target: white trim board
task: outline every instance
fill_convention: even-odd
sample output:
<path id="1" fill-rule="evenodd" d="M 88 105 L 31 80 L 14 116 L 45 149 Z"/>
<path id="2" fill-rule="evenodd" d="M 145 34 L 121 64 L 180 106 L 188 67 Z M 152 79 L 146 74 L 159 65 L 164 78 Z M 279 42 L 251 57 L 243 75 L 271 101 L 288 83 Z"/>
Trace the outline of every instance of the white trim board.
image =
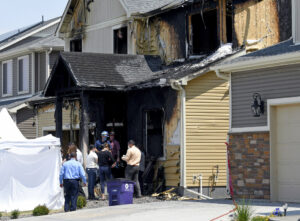
<path id="1" fill-rule="evenodd" d="M 265 132 L 269 131 L 269 127 L 267 126 L 259 126 L 255 127 L 249 127 L 235 128 L 231 128 L 229 131 L 229 133 L 237 133 L 252 132 Z"/>
<path id="2" fill-rule="evenodd" d="M 45 126 L 47 127 L 42 127 L 42 131 L 44 134 L 44 131 L 55 131 L 56 129 L 56 127 L 54 126 Z M 67 131 L 70 130 L 70 124 L 64 124 L 63 127 L 63 131 Z M 74 124 L 73 127 L 74 130 L 79 130 L 80 128 L 79 124 Z"/>

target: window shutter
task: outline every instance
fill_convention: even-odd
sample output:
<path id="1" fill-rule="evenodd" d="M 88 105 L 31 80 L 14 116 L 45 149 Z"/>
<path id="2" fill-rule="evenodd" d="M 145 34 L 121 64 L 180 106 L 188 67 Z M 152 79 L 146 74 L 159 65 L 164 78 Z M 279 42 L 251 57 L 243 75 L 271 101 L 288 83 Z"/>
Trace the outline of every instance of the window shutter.
<path id="1" fill-rule="evenodd" d="M 10 60 L 7 64 L 7 94 L 12 95 L 13 83 L 13 78 L 12 65 L 12 61 Z"/>
<path id="2" fill-rule="evenodd" d="M 19 59 L 18 62 L 18 78 L 19 88 L 19 92 L 22 92 L 23 90 L 23 59 Z"/>

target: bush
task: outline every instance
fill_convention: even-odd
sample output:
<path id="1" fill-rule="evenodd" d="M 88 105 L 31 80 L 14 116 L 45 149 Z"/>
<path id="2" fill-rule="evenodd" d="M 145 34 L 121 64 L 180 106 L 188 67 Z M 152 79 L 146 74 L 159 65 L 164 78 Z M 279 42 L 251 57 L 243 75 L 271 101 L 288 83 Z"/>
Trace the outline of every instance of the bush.
<path id="1" fill-rule="evenodd" d="M 35 207 L 32 214 L 34 215 L 32 216 L 37 216 L 48 215 L 49 213 L 49 209 L 44 205 L 37 205 L 39 206 Z"/>
<path id="2" fill-rule="evenodd" d="M 0 219 L 2 217 L 2 213 L 0 211 Z"/>
<path id="3" fill-rule="evenodd" d="M 81 196 L 79 196 L 77 200 L 77 207 L 80 209 L 86 206 L 87 202 L 85 197 Z"/>
<path id="4" fill-rule="evenodd" d="M 20 215 L 20 211 L 18 210 L 13 210 L 11 213 L 11 219 L 18 219 L 19 215 Z"/>
<path id="5" fill-rule="evenodd" d="M 259 216 L 255 216 L 257 217 L 253 217 L 251 221 L 269 221 L 269 217 L 265 216 L 267 217 Z"/>
<path id="6" fill-rule="evenodd" d="M 240 204 L 237 205 L 237 207 L 236 211 L 234 215 L 234 220 L 237 221 L 250 221 L 251 219 L 251 218 L 253 211 L 252 212 L 250 205 L 249 207 L 249 203 L 246 203 L 244 199 Z"/>

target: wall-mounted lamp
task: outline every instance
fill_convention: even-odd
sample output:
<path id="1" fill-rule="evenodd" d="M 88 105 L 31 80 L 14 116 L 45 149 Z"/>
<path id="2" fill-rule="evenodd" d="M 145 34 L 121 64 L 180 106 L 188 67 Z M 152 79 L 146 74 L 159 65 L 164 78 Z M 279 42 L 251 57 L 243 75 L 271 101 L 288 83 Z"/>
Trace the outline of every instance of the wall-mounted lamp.
<path id="1" fill-rule="evenodd" d="M 253 114 L 254 117 L 260 117 L 261 114 L 264 114 L 264 101 L 261 99 L 261 95 L 258 93 L 254 93 L 253 96 L 253 103 L 251 107 Z"/>

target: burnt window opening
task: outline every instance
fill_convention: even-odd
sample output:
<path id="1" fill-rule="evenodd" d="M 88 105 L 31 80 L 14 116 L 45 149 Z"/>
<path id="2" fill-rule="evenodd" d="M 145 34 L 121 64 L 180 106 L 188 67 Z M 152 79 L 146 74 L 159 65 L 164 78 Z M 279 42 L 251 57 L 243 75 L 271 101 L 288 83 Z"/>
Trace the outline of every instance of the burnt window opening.
<path id="1" fill-rule="evenodd" d="M 121 27 L 123 28 L 115 29 L 114 32 L 114 54 L 127 54 L 127 49 L 128 45 L 127 38 L 127 27 Z"/>
<path id="2" fill-rule="evenodd" d="M 82 39 L 74 39 L 76 40 L 71 40 L 70 43 L 70 51 L 73 52 L 82 52 Z"/>
<path id="3" fill-rule="evenodd" d="M 203 17 L 201 13 L 192 15 L 190 20 L 191 22 L 190 38 L 191 54 L 193 55 L 197 55 L 206 54 L 215 50 L 219 47 L 218 31 L 217 18 L 217 10 L 215 9 L 216 10 L 212 10 L 204 12 L 203 13 Z"/>
<path id="4" fill-rule="evenodd" d="M 164 114 L 163 110 L 159 109 L 154 109 L 156 110 L 149 110 L 145 111 L 145 128 L 145 142 L 146 146 L 145 150 L 146 152 L 146 156 L 149 157 L 159 158 L 164 156 L 163 143 L 163 124 Z"/>

